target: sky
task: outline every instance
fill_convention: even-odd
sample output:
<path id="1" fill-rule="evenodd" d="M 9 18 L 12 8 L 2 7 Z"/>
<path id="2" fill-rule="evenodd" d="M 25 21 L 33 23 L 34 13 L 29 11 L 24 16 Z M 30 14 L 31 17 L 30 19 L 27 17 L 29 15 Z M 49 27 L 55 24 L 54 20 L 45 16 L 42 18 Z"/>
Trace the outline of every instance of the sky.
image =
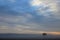
<path id="1" fill-rule="evenodd" d="M 29 34 L 38 34 L 46 32 L 46 33 L 59 34 L 60 34 L 60 0 L 0 0 L 0 33 L 22 33 L 26 34 L 24 33 Z"/>

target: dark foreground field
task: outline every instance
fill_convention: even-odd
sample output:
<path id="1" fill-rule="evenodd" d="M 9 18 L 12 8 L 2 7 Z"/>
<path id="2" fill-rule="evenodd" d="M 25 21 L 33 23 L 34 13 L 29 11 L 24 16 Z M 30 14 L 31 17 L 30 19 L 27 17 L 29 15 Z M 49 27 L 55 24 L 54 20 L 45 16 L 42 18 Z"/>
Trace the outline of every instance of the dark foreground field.
<path id="1" fill-rule="evenodd" d="M 45 39 L 4 39 L 0 38 L 0 40 L 60 40 L 60 39 L 47 39 L 49 38 Z"/>
<path id="2" fill-rule="evenodd" d="M 48 35 L 44 36 L 40 34 L 0 34 L 0 40 L 60 40 L 60 35 Z"/>

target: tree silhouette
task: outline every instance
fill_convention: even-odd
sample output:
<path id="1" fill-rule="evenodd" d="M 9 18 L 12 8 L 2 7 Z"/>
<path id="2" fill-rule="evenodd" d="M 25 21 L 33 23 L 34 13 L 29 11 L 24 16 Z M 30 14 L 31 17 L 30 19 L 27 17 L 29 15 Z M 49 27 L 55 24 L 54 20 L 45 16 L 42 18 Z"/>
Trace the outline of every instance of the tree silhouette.
<path id="1" fill-rule="evenodd" d="M 46 33 L 42 33 L 43 36 L 46 36 L 48 34 Z"/>

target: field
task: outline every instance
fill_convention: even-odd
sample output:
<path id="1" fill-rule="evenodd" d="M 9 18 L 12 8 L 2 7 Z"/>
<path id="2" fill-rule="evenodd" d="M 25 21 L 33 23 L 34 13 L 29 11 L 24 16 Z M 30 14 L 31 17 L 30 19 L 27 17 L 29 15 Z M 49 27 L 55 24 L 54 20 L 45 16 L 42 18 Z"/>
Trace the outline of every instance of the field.
<path id="1" fill-rule="evenodd" d="M 48 35 L 44 36 L 40 34 L 0 34 L 0 40 L 60 40 L 60 35 Z"/>
<path id="2" fill-rule="evenodd" d="M 10 39 L 6 38 L 8 39 L 3 39 L 1 38 L 0 40 L 60 40 L 60 39 L 47 39 L 49 38 L 45 39 Z"/>

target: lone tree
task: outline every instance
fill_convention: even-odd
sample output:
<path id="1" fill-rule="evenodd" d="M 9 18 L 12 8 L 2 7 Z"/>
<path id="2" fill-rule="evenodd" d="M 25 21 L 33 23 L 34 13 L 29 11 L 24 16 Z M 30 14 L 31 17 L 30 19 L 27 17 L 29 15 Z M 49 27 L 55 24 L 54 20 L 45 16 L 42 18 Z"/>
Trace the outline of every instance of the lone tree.
<path id="1" fill-rule="evenodd" d="M 46 36 L 48 34 L 46 33 L 42 33 L 43 36 Z"/>

